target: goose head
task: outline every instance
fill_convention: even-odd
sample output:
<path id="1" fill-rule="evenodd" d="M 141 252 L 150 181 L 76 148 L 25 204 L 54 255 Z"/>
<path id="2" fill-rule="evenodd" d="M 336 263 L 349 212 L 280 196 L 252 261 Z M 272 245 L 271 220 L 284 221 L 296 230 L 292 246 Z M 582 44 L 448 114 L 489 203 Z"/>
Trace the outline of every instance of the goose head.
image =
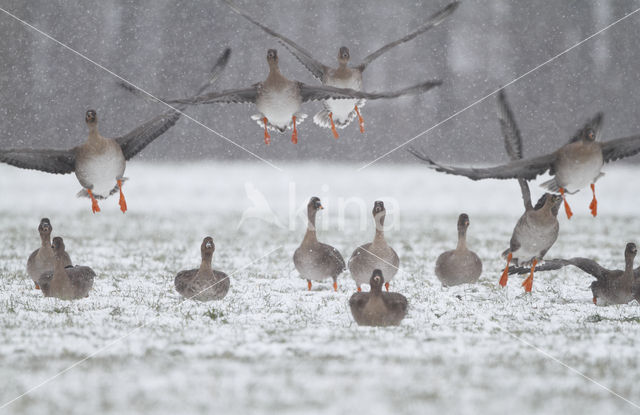
<path id="1" fill-rule="evenodd" d="M 350 59 L 350 53 L 348 47 L 345 46 L 341 46 L 339 50 L 338 56 L 338 60 L 340 64 L 346 65 Z"/>
<path id="2" fill-rule="evenodd" d="M 90 109 L 86 111 L 85 120 L 85 122 L 89 125 L 96 124 L 97 122 L 97 113 L 95 110 L 91 109 Z"/>
<path id="3" fill-rule="evenodd" d="M 38 227 L 38 230 L 41 236 L 48 236 L 50 235 L 52 231 L 52 227 L 49 219 L 47 218 L 42 218 Z"/>
<path id="4" fill-rule="evenodd" d="M 52 248 L 55 254 L 61 254 L 65 252 L 65 245 L 63 239 L 60 237 L 54 237 L 52 241 Z"/>
<path id="5" fill-rule="evenodd" d="M 466 231 L 470 224 L 468 215 L 465 213 L 463 213 L 459 215 L 457 227 L 458 228 L 458 232 L 461 233 L 466 232 Z"/>
<path id="6" fill-rule="evenodd" d="M 372 274 L 370 281 L 371 292 L 372 291 L 381 291 L 382 287 L 384 283 L 384 278 L 381 270 L 379 269 L 375 269 Z"/>
<path id="7" fill-rule="evenodd" d="M 208 254 L 212 254 L 215 250 L 215 245 L 213 240 L 212 237 L 208 236 L 203 239 L 203 241 L 201 245 L 201 252 L 203 255 Z"/>

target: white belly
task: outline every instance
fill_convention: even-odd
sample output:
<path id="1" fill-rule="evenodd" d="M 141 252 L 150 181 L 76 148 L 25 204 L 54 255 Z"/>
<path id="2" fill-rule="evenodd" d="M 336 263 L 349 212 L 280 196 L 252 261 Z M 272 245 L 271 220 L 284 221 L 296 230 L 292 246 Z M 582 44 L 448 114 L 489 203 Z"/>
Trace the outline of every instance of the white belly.
<path id="1" fill-rule="evenodd" d="M 83 187 L 91 189 L 94 195 L 105 197 L 109 196 L 110 192 L 116 185 L 116 180 L 123 177 L 126 163 L 122 152 L 119 147 L 109 147 L 102 153 L 85 160 L 83 163 L 79 163 L 76 167 L 76 176 Z"/>
<path id="2" fill-rule="evenodd" d="M 331 112 L 334 120 L 340 122 L 347 122 L 350 118 L 350 114 L 353 112 L 356 105 L 360 107 L 364 105 L 365 100 L 351 99 L 329 99 L 324 102 L 325 108 Z M 338 88 L 346 88 L 353 89 L 357 91 L 360 91 L 362 87 L 361 79 L 359 78 L 352 77 L 348 79 L 328 79 L 326 85 Z"/>
<path id="3" fill-rule="evenodd" d="M 256 102 L 257 109 L 268 119 L 268 122 L 282 130 L 286 128 L 292 121 L 292 117 L 301 109 L 301 101 L 296 95 L 296 91 L 290 86 L 283 90 L 267 92 L 261 95 Z"/>
<path id="4" fill-rule="evenodd" d="M 601 172 L 603 164 L 602 152 L 597 152 L 590 157 L 585 161 L 581 161 L 565 158 L 556 172 L 556 179 L 558 184 L 570 193 L 575 192 L 595 182 Z"/>

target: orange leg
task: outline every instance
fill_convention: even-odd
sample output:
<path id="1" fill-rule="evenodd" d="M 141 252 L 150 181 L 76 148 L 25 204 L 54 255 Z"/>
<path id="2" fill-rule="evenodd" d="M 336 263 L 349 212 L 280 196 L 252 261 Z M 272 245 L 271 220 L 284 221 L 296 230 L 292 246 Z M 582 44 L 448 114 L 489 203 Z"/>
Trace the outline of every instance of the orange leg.
<path id="1" fill-rule="evenodd" d="M 508 279 L 508 277 L 509 265 L 513 257 L 511 251 L 508 255 L 507 259 L 507 263 L 505 268 L 499 281 L 499 285 L 503 287 L 505 287 L 507 283 Z"/>
<path id="2" fill-rule="evenodd" d="M 125 213 L 127 210 L 127 206 L 126 201 L 124 195 L 122 191 L 122 180 L 117 180 L 117 183 L 119 188 L 120 194 L 119 205 L 122 212 Z"/>
<path id="3" fill-rule="evenodd" d="M 329 112 L 329 117 L 331 125 L 331 128 L 334 138 L 338 140 L 339 136 L 334 123 L 333 119 L 332 112 Z"/>
<path id="4" fill-rule="evenodd" d="M 362 291 L 360 286 L 357 286 L 357 292 L 361 292 Z"/>
<path id="5" fill-rule="evenodd" d="M 40 287 L 38 283 L 36 281 L 35 284 L 35 288 L 36 290 L 40 290 Z"/>
<path id="6" fill-rule="evenodd" d="M 271 137 L 268 131 L 267 124 L 268 126 L 268 121 L 266 117 L 263 117 L 264 129 L 264 140 L 266 145 L 269 145 L 270 143 L 270 139 Z"/>
<path id="7" fill-rule="evenodd" d="M 573 214 L 569 205 L 567 201 L 566 200 L 564 187 L 559 189 L 561 195 L 563 199 L 564 206 L 567 217 L 570 220 L 573 215 Z"/>
<path id="8" fill-rule="evenodd" d="M 389 290 L 389 282 L 385 282 L 385 288 L 388 293 Z"/>
<path id="9" fill-rule="evenodd" d="M 338 286 L 336 281 L 334 281 L 333 286 L 335 292 L 337 292 Z"/>
<path id="10" fill-rule="evenodd" d="M 357 114 L 359 122 L 360 132 L 363 133 L 364 133 L 364 121 L 360 113 L 358 108 L 356 104 L 355 109 L 355 110 Z"/>
<path id="11" fill-rule="evenodd" d="M 592 300 L 594 304 L 598 305 L 597 304 L 597 297 L 594 296 Z"/>
<path id="12" fill-rule="evenodd" d="M 87 189 L 87 190 L 92 202 L 92 211 L 95 215 L 96 212 L 100 212 L 100 209 L 97 201 L 93 195 L 92 191 L 89 189 Z"/>
<path id="13" fill-rule="evenodd" d="M 309 280 L 307 280 L 308 284 L 308 291 L 311 291 L 312 286 L 312 282 Z"/>
<path id="14" fill-rule="evenodd" d="M 294 116 L 292 117 L 293 125 L 293 130 L 292 137 L 291 139 L 292 143 L 297 144 L 298 140 L 298 136 L 296 126 L 296 116 Z"/>
<path id="15" fill-rule="evenodd" d="M 590 209 L 593 216 L 594 217 L 598 216 L 597 215 L 597 201 L 595 193 L 595 185 L 593 182 L 590 186 L 593 194 L 593 198 L 589 206 Z"/>
<path id="16" fill-rule="evenodd" d="M 525 280 L 522 285 L 525 289 L 525 292 L 529 292 L 529 294 L 532 290 L 533 277 L 535 268 L 537 264 L 537 259 L 534 259 L 532 263 L 530 275 Z"/>

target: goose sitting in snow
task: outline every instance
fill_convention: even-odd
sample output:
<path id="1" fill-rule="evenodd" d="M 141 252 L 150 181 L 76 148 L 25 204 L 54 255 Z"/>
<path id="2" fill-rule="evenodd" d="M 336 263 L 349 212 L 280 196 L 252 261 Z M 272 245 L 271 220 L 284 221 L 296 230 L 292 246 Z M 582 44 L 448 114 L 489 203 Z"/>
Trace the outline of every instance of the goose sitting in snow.
<path id="1" fill-rule="evenodd" d="M 42 274 L 38 282 L 45 297 L 54 297 L 65 300 L 73 300 L 88 297 L 89 293 L 92 288 L 96 274 L 89 266 L 77 266 L 66 265 L 69 257 L 66 253 L 63 239 L 60 237 L 55 237 L 52 242 L 52 246 L 55 257 L 53 271 Z"/>
<path id="2" fill-rule="evenodd" d="M 338 68 L 328 67 L 312 57 L 309 52 L 290 39 L 272 30 L 251 17 L 247 12 L 240 8 L 229 0 L 224 0 L 230 8 L 270 35 L 275 37 L 310 71 L 312 75 L 325 85 L 340 88 L 347 88 L 358 91 L 362 90 L 362 75 L 367 66 L 377 58 L 394 47 L 409 41 L 439 24 L 455 11 L 459 4 L 458 2 L 453 2 L 432 16 L 418 29 L 402 38 L 386 45 L 364 58 L 360 64 L 353 66 L 349 66 L 350 52 L 346 46 L 340 47 L 338 53 Z M 364 134 L 364 122 L 359 110 L 364 106 L 366 98 L 336 100 L 331 98 L 323 101 L 324 109 L 317 113 L 313 119 L 316 124 L 324 128 L 331 128 L 335 139 L 339 137 L 336 128 L 344 128 L 352 122 L 357 115 L 359 120 L 360 130 Z"/>
<path id="3" fill-rule="evenodd" d="M 230 283 L 229 278 L 226 273 L 212 269 L 212 259 L 215 248 L 214 240 L 208 236 L 203 239 L 201 246 L 201 266 L 197 269 L 179 271 L 174 280 L 176 291 L 185 298 L 200 301 L 206 301 L 219 300 L 225 297 L 230 287 Z"/>
<path id="4" fill-rule="evenodd" d="M 634 299 L 640 301 L 640 268 L 634 272 L 633 265 L 634 259 L 637 253 L 637 246 L 633 243 L 627 243 L 624 254 L 625 260 L 625 266 L 624 270 L 612 270 L 604 268 L 594 261 L 586 258 L 558 259 L 548 260 L 542 265 L 536 267 L 536 271 L 545 271 L 556 270 L 568 265 L 572 265 L 591 275 L 597 279 L 591 283 L 594 304 L 600 305 L 625 304 Z M 529 272 L 526 268 L 514 267 L 508 271 L 512 274 L 519 274 Z"/>
<path id="5" fill-rule="evenodd" d="M 42 218 L 38 227 L 38 231 L 40 235 L 41 243 L 41 247 L 35 250 L 29 257 L 27 263 L 27 272 L 35 284 L 35 289 L 40 289 L 38 282 L 42 274 L 46 272 L 52 272 L 54 268 L 55 258 L 55 254 L 52 247 L 51 238 L 52 227 L 49 218 Z M 62 257 L 62 263 L 63 267 L 71 266 L 72 264 L 70 257 L 66 252 L 63 252 Z"/>
<path id="6" fill-rule="evenodd" d="M 251 117 L 264 129 L 264 139 L 266 144 L 270 143 L 270 137 L 269 131 L 278 131 L 283 133 L 288 129 L 293 129 L 291 141 L 295 144 L 298 140 L 296 125 L 303 121 L 306 115 L 300 112 L 302 102 L 331 99 L 388 99 L 405 95 L 422 93 L 441 84 L 439 80 L 426 82 L 398 91 L 375 93 L 367 93 L 350 89 L 344 89 L 327 86 L 311 86 L 300 82 L 289 80 L 281 74 L 278 64 L 278 55 L 276 49 L 268 49 L 267 54 L 267 60 L 269 67 L 269 73 L 265 81 L 257 83 L 247 88 L 222 91 L 184 99 L 163 99 L 165 103 L 187 104 L 191 105 L 217 103 L 252 103 L 256 105 L 259 113 Z"/>
<path id="7" fill-rule="evenodd" d="M 349 301 L 349 305 L 353 316 L 358 325 L 367 326 L 392 326 L 399 325 L 401 321 L 405 316 L 407 312 L 408 304 L 407 300 L 403 295 L 396 293 L 383 292 L 382 288 L 384 281 L 382 270 L 374 270 L 370 279 L 370 292 L 357 292 L 352 295 Z"/>
<path id="8" fill-rule="evenodd" d="M 361 292 L 361 284 L 366 284 L 370 282 L 372 272 L 376 269 L 381 270 L 385 276 L 385 288 L 389 292 L 389 284 L 399 269 L 399 258 L 396 252 L 387 243 L 384 234 L 384 223 L 386 215 L 386 210 L 383 201 L 375 201 L 372 213 L 376 229 L 374 238 L 372 242 L 360 246 L 353 252 L 348 264 L 349 271 L 356 282 L 358 292 Z"/>
<path id="9" fill-rule="evenodd" d="M 469 226 L 469 216 L 464 213 L 459 215 L 457 227 L 458 231 L 458 243 L 456 249 L 447 251 L 443 253 L 437 258 L 435 270 L 435 274 L 444 286 L 451 286 L 468 283 L 473 283 L 477 282 L 482 272 L 482 262 L 476 253 L 468 249 L 467 245 L 466 236 L 467 230 Z"/>
<path id="10" fill-rule="evenodd" d="M 119 191 L 120 195 L 119 204 L 122 213 L 126 212 L 127 206 L 121 186 L 125 180 L 124 174 L 126 162 L 141 151 L 154 140 L 176 124 L 181 115 L 181 111 L 170 110 L 141 125 L 125 135 L 117 138 L 105 138 L 98 131 L 98 118 L 96 110 L 90 109 L 85 113 L 85 121 L 89 130 L 88 140 L 77 147 L 66 150 L 46 149 L 42 150 L 28 149 L 16 149 L 0 150 L 0 161 L 20 168 L 31 169 L 57 174 L 68 174 L 74 172 L 83 189 L 77 196 L 89 197 L 92 202 L 92 213 L 100 212 L 97 199 L 104 199 Z M 230 53 L 228 49 L 215 66 L 212 79 L 216 78 L 226 65 Z M 202 92 L 213 81 L 210 80 L 198 90 Z"/>
<path id="11" fill-rule="evenodd" d="M 307 206 L 307 210 L 308 224 L 306 233 L 301 244 L 294 253 L 293 259 L 295 267 L 301 277 L 307 280 L 309 291 L 312 287 L 312 281 L 321 281 L 327 278 L 332 278 L 334 291 L 337 291 L 337 276 L 345 270 L 345 263 L 343 257 L 337 249 L 327 244 L 319 242 L 316 235 L 315 221 L 317 212 L 323 208 L 320 199 L 316 197 L 312 197 Z"/>

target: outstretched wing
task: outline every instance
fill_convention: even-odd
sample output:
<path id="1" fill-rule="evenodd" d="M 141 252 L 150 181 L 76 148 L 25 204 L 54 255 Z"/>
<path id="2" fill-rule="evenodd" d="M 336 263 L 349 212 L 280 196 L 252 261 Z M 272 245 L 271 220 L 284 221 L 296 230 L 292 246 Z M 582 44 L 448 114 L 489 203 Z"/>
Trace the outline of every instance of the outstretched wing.
<path id="1" fill-rule="evenodd" d="M 377 92 L 370 93 L 349 89 L 337 88 L 325 85 L 317 86 L 312 86 L 298 82 L 303 103 L 309 101 L 333 99 L 365 99 L 369 100 L 394 98 L 405 95 L 411 95 L 423 93 L 437 86 L 441 85 L 442 81 L 438 80 L 429 81 L 400 90 L 387 92 L 375 93 Z"/>
<path id="2" fill-rule="evenodd" d="M 170 110 L 160 115 L 145 123 L 123 136 L 114 139 L 120 145 L 126 160 L 131 159 L 154 140 L 176 124 L 182 114 L 184 107 L 180 107 L 175 110 Z M 231 51 L 228 47 L 221 55 L 212 69 L 208 80 L 200 86 L 196 92 L 196 96 L 200 94 L 216 81 L 228 63 Z M 121 86 L 132 92 L 130 85 L 120 83 Z M 139 90 L 135 89 L 136 94 Z"/>
<path id="3" fill-rule="evenodd" d="M 382 47 L 364 58 L 362 62 L 358 67 L 363 72 L 371 62 L 386 52 L 396 46 L 411 40 L 421 34 L 440 24 L 443 21 L 456 10 L 459 5 L 458 1 L 451 3 L 430 17 L 427 22 L 415 31 L 402 38 L 388 44 Z"/>
<path id="4" fill-rule="evenodd" d="M 603 158 L 605 162 L 613 161 L 640 153 L 640 135 L 639 135 L 611 140 L 602 143 Z"/>
<path id="5" fill-rule="evenodd" d="M 428 167 L 448 174 L 464 176 L 472 180 L 491 179 L 506 179 L 519 178 L 531 180 L 550 169 L 556 157 L 555 153 L 550 154 L 528 159 L 517 160 L 505 165 L 486 168 L 466 168 L 442 165 L 431 160 L 428 156 L 414 148 L 409 148 L 408 151 L 416 157 L 427 163 Z"/>
<path id="6" fill-rule="evenodd" d="M 216 103 L 255 103 L 257 98 L 259 89 L 261 84 L 255 84 L 248 88 L 227 90 L 219 92 L 215 92 L 189 98 L 165 101 L 168 103 L 194 105 Z"/>
<path id="7" fill-rule="evenodd" d="M 568 265 L 572 265 L 593 276 L 599 280 L 607 279 L 608 270 L 598 264 L 594 261 L 590 259 L 577 257 L 578 258 L 545 260 L 543 264 L 535 268 L 535 272 L 542 271 L 556 270 Z M 530 268 L 518 267 L 510 267 L 509 272 L 511 274 L 525 274 L 530 272 Z"/>
<path id="8" fill-rule="evenodd" d="M 9 149 L 5 150 L 0 150 L 0 161 L 20 168 L 36 170 L 57 174 L 67 174 L 72 173 L 75 169 L 75 154 L 74 149 L 68 150 L 57 150 L 21 149 Z"/>
<path id="9" fill-rule="evenodd" d="M 504 139 L 505 149 L 511 160 L 515 160 L 522 159 L 523 155 L 522 150 L 522 138 L 514 116 L 505 94 L 504 90 L 500 90 L 498 96 L 498 116 L 502 132 Z M 524 205 L 527 210 L 532 208 L 531 194 L 529 186 L 526 180 L 519 178 L 518 181 L 523 199 Z"/>
<path id="10" fill-rule="evenodd" d="M 260 28 L 267 33 L 279 39 L 280 43 L 296 57 L 313 75 L 315 77 L 322 80 L 324 75 L 329 68 L 313 58 L 309 52 L 290 39 L 276 32 L 265 26 L 253 18 L 245 11 L 229 0 L 223 0 L 232 10 L 242 16 L 249 21 Z"/>
<path id="11" fill-rule="evenodd" d="M 559 269 L 571 264 L 567 260 L 561 259 L 553 259 L 551 260 L 545 260 L 543 264 L 536 266 L 535 272 L 546 271 L 550 271 Z M 518 267 L 511 266 L 509 269 L 509 275 L 518 274 L 520 275 L 529 273 L 532 269 L 529 267 Z"/>

